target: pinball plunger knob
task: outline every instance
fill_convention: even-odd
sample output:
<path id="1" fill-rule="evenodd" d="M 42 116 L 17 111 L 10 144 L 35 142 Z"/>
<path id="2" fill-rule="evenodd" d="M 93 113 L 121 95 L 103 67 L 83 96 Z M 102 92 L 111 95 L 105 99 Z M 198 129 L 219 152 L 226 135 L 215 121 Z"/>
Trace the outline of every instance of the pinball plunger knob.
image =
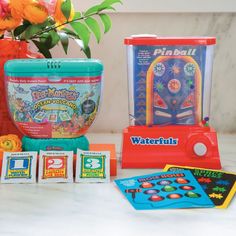
<path id="1" fill-rule="evenodd" d="M 198 156 L 201 157 L 205 155 L 206 155 L 207 151 L 207 147 L 204 143 L 200 142 L 198 142 L 194 144 L 193 149 L 194 153 Z"/>

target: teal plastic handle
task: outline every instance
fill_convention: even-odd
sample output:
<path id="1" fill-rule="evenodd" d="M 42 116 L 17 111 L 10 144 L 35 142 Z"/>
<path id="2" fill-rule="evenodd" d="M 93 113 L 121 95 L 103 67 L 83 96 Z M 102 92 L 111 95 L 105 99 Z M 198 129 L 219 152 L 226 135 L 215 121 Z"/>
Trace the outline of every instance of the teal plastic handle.
<path id="1" fill-rule="evenodd" d="M 73 77 L 78 76 L 101 76 L 103 72 L 103 65 L 101 61 L 96 59 L 66 59 L 59 58 L 55 59 L 18 59 L 10 60 L 5 63 L 4 67 L 5 75 L 8 76 L 24 77 L 45 76 L 50 76 L 55 75 L 63 77 L 64 76 L 69 76 Z"/>
<path id="2" fill-rule="evenodd" d="M 77 151 L 77 149 L 85 150 L 89 150 L 89 143 L 88 139 L 84 136 L 81 136 L 77 138 L 72 138 L 68 139 L 64 138 L 58 139 L 53 138 L 47 139 L 37 139 L 24 136 L 22 140 L 22 147 L 24 151 L 35 151 L 39 152 L 40 150 L 49 151 L 57 150 L 58 151 L 73 151 L 75 154 Z"/>

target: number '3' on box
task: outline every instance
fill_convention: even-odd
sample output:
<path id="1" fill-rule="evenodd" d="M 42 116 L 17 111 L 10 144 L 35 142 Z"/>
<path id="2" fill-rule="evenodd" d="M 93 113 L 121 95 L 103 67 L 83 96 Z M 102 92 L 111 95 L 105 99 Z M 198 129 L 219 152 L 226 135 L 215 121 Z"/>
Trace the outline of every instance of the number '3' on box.
<path id="1" fill-rule="evenodd" d="M 76 177 L 75 181 L 78 182 L 109 182 L 110 180 L 110 152 L 103 151 L 105 152 L 85 151 L 77 150 L 76 171 Z"/>

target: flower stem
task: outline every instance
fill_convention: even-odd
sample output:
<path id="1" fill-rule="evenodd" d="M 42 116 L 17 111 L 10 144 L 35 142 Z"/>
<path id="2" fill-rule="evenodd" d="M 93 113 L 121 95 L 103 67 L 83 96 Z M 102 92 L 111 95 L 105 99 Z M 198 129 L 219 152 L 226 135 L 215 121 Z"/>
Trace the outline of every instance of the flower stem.
<path id="1" fill-rule="evenodd" d="M 30 40 L 37 38 L 39 38 L 39 36 L 43 34 L 52 31 L 50 30 L 54 30 L 63 26 L 71 23 L 74 22 L 86 19 L 87 18 L 94 15 L 98 15 L 100 12 L 101 11 L 97 11 L 97 12 L 89 14 L 86 16 L 82 16 L 78 18 L 74 19 L 70 21 L 67 21 L 61 24 L 56 26 L 55 23 L 53 26 L 39 32 L 38 32 L 31 37 Z"/>
<path id="2" fill-rule="evenodd" d="M 15 38 L 13 30 L 11 32 L 12 40 L 16 40 L 16 36 Z"/>

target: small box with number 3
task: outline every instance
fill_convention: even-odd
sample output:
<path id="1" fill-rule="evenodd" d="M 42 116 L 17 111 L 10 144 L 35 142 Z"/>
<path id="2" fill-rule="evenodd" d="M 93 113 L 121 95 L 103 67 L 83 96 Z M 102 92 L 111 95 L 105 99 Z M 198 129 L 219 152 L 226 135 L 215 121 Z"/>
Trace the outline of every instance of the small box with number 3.
<path id="1" fill-rule="evenodd" d="M 106 151 L 102 152 L 86 151 L 77 150 L 76 171 L 76 176 L 75 181 L 78 182 L 109 182 L 110 178 L 110 164 L 109 166 L 110 160 L 110 152 L 106 152 Z"/>

